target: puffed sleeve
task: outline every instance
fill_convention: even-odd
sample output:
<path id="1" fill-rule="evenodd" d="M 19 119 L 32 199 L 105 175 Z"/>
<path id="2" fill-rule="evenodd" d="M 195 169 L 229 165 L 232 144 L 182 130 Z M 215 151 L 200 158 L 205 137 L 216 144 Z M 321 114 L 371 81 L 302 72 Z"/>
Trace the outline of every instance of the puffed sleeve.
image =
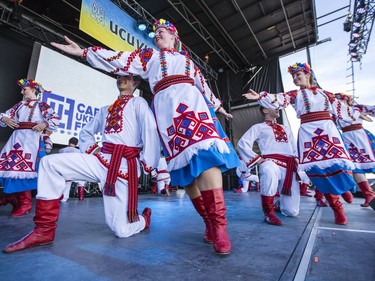
<path id="1" fill-rule="evenodd" d="M 52 132 L 58 131 L 57 130 L 59 126 L 60 118 L 54 110 L 54 109 L 44 102 L 40 102 L 39 106 L 41 110 L 42 114 L 44 120 L 48 125 L 45 129 Z"/>
<path id="2" fill-rule="evenodd" d="M 103 134 L 104 130 L 103 126 L 104 126 L 103 122 L 105 122 L 102 120 L 106 120 L 106 116 L 108 112 L 108 107 L 110 106 L 106 106 L 101 108 L 100 109 L 92 119 L 81 129 L 79 137 L 79 147 L 82 153 L 91 154 L 99 147 L 96 141 L 95 135 L 99 133 Z"/>
<path id="3" fill-rule="evenodd" d="M 203 75 L 199 69 L 199 68 L 194 65 L 194 75 L 195 85 L 201 92 L 209 101 L 213 106 L 215 111 L 219 110 L 222 104 L 220 100 L 214 94 L 208 85 Z"/>
<path id="4" fill-rule="evenodd" d="M 14 119 L 15 117 L 15 113 L 17 110 L 22 104 L 22 102 L 18 102 L 18 103 L 13 106 L 13 107 L 9 109 L 5 112 L 4 113 L 0 113 L 0 125 L 1 127 L 5 127 L 7 126 L 2 120 L 3 117 L 6 117 Z"/>
<path id="5" fill-rule="evenodd" d="M 285 108 L 290 104 L 294 104 L 297 93 L 297 90 L 293 90 L 285 93 L 271 94 L 265 91 L 260 92 L 259 95 L 258 101 L 260 105 L 266 108 L 276 109 L 281 107 Z"/>
<path id="6" fill-rule="evenodd" d="M 255 125 L 254 125 L 241 137 L 237 145 L 237 148 L 239 152 L 241 159 L 245 162 L 247 167 L 251 168 L 256 165 L 256 163 L 260 160 L 260 156 L 253 151 L 253 146 L 254 142 L 258 140 L 260 132 L 260 130 L 259 126 Z"/>
<path id="7" fill-rule="evenodd" d="M 150 48 L 144 49 L 139 49 L 131 52 L 117 51 L 108 50 L 100 47 L 91 47 L 84 50 L 82 57 L 92 66 L 110 73 L 121 75 L 125 75 L 130 73 L 141 76 L 144 80 L 148 78 L 148 64 L 151 58 L 155 53 L 154 49 Z"/>

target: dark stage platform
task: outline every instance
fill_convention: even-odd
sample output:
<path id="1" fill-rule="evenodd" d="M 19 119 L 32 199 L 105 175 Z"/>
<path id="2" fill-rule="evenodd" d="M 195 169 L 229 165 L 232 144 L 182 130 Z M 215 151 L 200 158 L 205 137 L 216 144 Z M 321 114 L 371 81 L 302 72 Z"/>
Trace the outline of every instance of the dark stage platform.
<path id="1" fill-rule="evenodd" d="M 302 281 L 375 280 L 375 212 L 370 208 L 360 208 L 363 198 L 356 198 L 352 204 L 344 204 L 349 223 L 346 227 L 334 224 L 333 211 L 329 208 L 316 207 L 314 198 L 302 197 L 300 215 L 294 219 L 277 215 L 283 220 L 284 226 L 272 226 L 263 222 L 259 193 L 255 192 L 236 194 L 229 191 L 225 192 L 227 208 L 228 230 L 233 247 L 230 256 L 219 256 L 214 253 L 212 246 L 203 242 L 204 223 L 194 209 L 188 197 L 180 190 L 168 198 L 145 193 L 139 196 L 139 212 L 145 207 L 153 208 L 151 228 L 132 237 L 120 239 L 113 234 L 104 222 L 102 198 L 86 198 L 83 202 L 71 197 L 67 203 L 62 203 L 54 245 L 38 247 L 11 254 L 0 253 L 0 279 L 4 281 L 43 280 L 73 280 L 86 281 L 117 280 L 168 281 L 199 280 L 216 281 L 249 280 L 253 281 L 290 280 Z M 34 212 L 21 218 L 9 218 L 11 205 L 0 207 L 0 243 L 1 248 L 27 234 L 34 226 L 32 219 Z"/>

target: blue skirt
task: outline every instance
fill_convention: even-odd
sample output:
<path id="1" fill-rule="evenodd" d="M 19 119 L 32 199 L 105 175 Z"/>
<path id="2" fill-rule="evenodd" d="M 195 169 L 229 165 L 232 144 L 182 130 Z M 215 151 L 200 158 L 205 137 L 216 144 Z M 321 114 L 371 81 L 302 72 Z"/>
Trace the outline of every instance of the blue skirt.
<path id="1" fill-rule="evenodd" d="M 336 195 L 340 195 L 348 191 L 355 192 L 356 190 L 356 184 L 353 178 L 351 170 L 344 170 L 339 164 L 335 164 L 323 170 L 315 166 L 308 171 L 306 173 L 314 185 L 320 192 L 325 193 L 330 193 Z"/>
<path id="2" fill-rule="evenodd" d="M 217 167 L 223 172 L 236 167 L 240 164 L 239 159 L 234 150 L 233 146 L 231 144 L 229 145 L 233 147 L 229 154 L 224 154 L 219 152 L 214 146 L 207 150 L 200 150 L 197 154 L 192 157 L 188 165 L 180 169 L 176 170 L 170 171 L 171 181 L 172 186 L 179 186 L 183 187 L 189 185 L 203 172 L 213 167 Z"/>

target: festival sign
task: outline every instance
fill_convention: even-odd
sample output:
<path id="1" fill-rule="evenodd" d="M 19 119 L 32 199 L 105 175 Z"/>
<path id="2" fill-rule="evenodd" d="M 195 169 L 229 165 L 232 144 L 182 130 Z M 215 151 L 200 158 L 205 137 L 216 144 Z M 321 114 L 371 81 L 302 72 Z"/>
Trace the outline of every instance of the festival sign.
<path id="1" fill-rule="evenodd" d="M 149 38 L 147 33 L 139 31 L 135 20 L 114 4 L 107 0 L 83 0 L 82 2 L 79 28 L 83 31 L 104 44 L 113 50 L 130 51 L 150 47 L 156 48 L 153 42 L 153 39 Z"/>

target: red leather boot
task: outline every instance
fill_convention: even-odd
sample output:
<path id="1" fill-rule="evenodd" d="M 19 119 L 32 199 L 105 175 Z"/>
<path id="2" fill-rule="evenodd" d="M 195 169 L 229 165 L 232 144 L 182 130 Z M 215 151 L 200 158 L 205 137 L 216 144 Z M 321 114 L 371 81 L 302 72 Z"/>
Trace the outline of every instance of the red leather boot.
<path id="1" fill-rule="evenodd" d="M 304 183 L 299 182 L 301 183 L 299 183 L 300 191 L 300 196 L 311 197 L 313 196 L 308 193 L 308 184 Z"/>
<path id="2" fill-rule="evenodd" d="M 316 200 L 317 206 L 322 207 L 328 207 L 328 206 L 324 201 L 324 197 L 323 193 L 322 193 L 317 189 L 315 189 L 315 193 L 314 197 Z"/>
<path id="3" fill-rule="evenodd" d="M 210 224 L 212 233 L 213 247 L 216 253 L 221 254 L 229 254 L 231 250 L 231 243 L 228 236 L 227 231 L 226 209 L 225 205 L 223 189 L 221 188 L 216 188 L 210 190 L 202 191 L 201 193 Z"/>
<path id="4" fill-rule="evenodd" d="M 152 213 L 151 209 L 146 207 L 143 211 L 142 214 L 142 215 L 144 218 L 146 223 L 145 226 L 144 230 L 149 228 L 151 223 L 151 213 Z"/>
<path id="5" fill-rule="evenodd" d="M 16 193 L 18 197 L 19 205 L 19 207 L 11 213 L 11 216 L 20 216 L 29 214 L 32 208 L 32 203 L 31 192 L 30 190 L 28 191 L 20 192 Z"/>
<path id="6" fill-rule="evenodd" d="M 17 194 L 15 193 L 10 194 L 0 193 L 0 206 L 8 204 L 8 203 L 12 205 L 12 207 L 13 207 L 11 212 L 14 212 L 19 206 L 19 202 Z"/>
<path id="7" fill-rule="evenodd" d="M 338 195 L 328 194 L 324 194 L 324 195 L 328 202 L 334 213 L 335 218 L 335 222 L 336 224 L 345 225 L 348 223 L 346 216 Z"/>
<path id="8" fill-rule="evenodd" d="M 364 199 L 365 197 L 365 202 L 362 204 L 360 205 L 363 207 L 368 207 L 370 206 L 370 202 L 374 200 L 375 198 L 375 193 L 372 189 L 368 181 L 366 180 L 367 181 L 363 181 L 359 183 L 358 184 L 358 185 L 361 190 L 363 194 Z"/>
<path id="9" fill-rule="evenodd" d="M 203 218 L 204 224 L 205 222 L 206 227 L 203 239 L 205 243 L 212 243 L 212 238 L 211 227 L 206 210 L 204 206 L 204 204 L 202 196 L 199 196 L 199 197 L 192 199 L 191 200 L 195 209 L 199 215 Z"/>
<path id="10" fill-rule="evenodd" d="M 352 203 L 354 198 L 353 199 L 353 194 L 349 191 L 346 192 L 342 194 L 341 195 L 344 200 L 348 203 L 350 204 Z"/>
<path id="11" fill-rule="evenodd" d="M 56 223 L 58 219 L 60 204 L 60 199 L 48 200 L 42 200 L 36 199 L 36 208 L 35 215 L 33 219 L 35 223 L 35 227 L 33 231 L 18 241 L 10 244 L 3 249 L 3 252 L 9 253 L 22 250 L 36 246 L 51 244 L 54 240 L 56 227 L 57 227 Z"/>
<path id="12" fill-rule="evenodd" d="M 79 201 L 80 201 L 84 200 L 84 186 L 78 186 L 78 197 Z"/>
<path id="13" fill-rule="evenodd" d="M 264 220 L 267 223 L 273 225 L 281 226 L 282 225 L 282 221 L 275 215 L 274 198 L 274 196 L 269 196 L 261 195 L 262 205 L 263 210 L 265 215 Z"/>

